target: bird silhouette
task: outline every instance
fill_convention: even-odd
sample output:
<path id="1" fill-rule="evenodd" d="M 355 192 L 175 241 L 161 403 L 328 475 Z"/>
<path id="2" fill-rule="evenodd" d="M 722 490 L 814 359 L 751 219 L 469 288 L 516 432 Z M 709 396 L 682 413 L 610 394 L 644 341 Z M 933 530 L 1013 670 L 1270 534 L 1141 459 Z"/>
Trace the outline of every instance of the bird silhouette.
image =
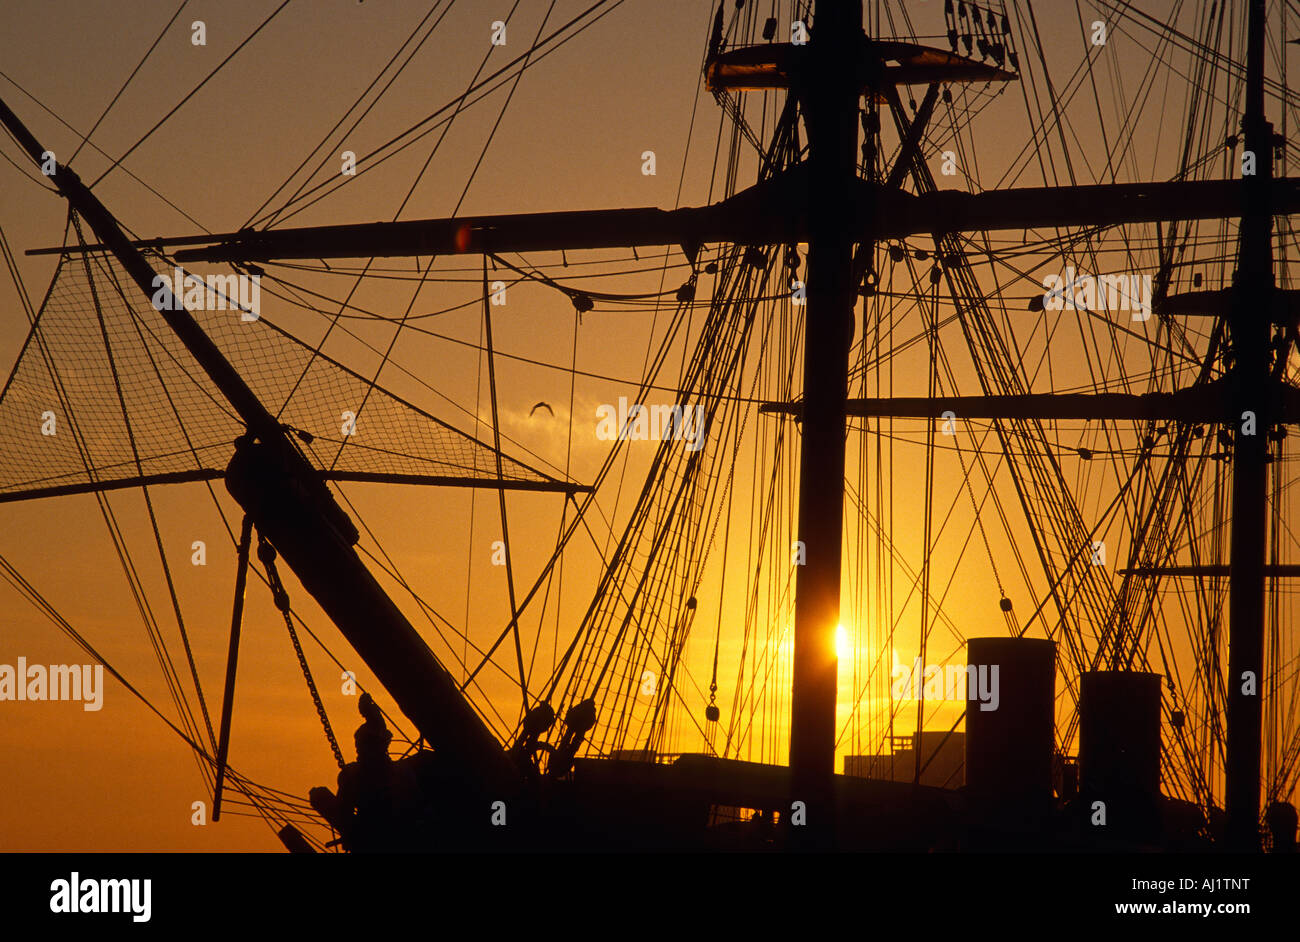
<path id="1" fill-rule="evenodd" d="M 531 409 L 529 414 L 530 418 L 538 409 L 543 408 L 553 417 L 554 413 L 552 407 L 547 403 L 543 401 L 539 401 Z"/>

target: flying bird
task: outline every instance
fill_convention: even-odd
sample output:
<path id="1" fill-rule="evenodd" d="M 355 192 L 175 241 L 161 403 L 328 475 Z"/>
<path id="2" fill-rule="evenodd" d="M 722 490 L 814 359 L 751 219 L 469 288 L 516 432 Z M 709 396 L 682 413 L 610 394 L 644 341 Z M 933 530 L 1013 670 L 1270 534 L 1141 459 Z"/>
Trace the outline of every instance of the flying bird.
<path id="1" fill-rule="evenodd" d="M 530 417 L 539 409 L 543 408 L 554 417 L 554 413 L 552 407 L 547 403 L 543 401 L 539 401 L 531 408 L 529 415 Z"/>

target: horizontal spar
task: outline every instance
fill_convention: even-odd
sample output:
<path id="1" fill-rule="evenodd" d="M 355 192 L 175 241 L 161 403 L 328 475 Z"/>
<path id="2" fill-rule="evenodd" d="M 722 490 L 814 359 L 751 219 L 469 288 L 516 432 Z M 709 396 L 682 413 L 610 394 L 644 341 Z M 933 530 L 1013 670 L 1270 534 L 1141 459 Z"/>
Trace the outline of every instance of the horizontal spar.
<path id="1" fill-rule="evenodd" d="M 771 180 L 763 181 L 713 205 L 665 210 L 651 207 L 497 215 L 356 224 L 233 233 L 206 237 L 206 247 L 185 249 L 175 254 L 177 262 L 248 262 L 295 259 L 397 257 L 681 245 L 690 258 L 705 243 L 778 244 L 806 241 L 807 172 L 798 166 Z M 196 236 L 152 241 L 151 246 L 195 244 Z"/>
<path id="2" fill-rule="evenodd" d="M 381 483 L 428 486 L 502 489 L 516 491 L 551 492 L 570 494 L 589 493 L 594 490 L 593 486 L 554 480 L 518 480 L 475 477 L 460 478 L 452 476 L 336 471 L 323 471 L 320 476 L 327 481 L 362 483 Z"/>
<path id="3" fill-rule="evenodd" d="M 912 197 L 903 206 L 904 219 L 886 221 L 878 230 L 878 237 L 903 236 L 924 233 L 1131 224 L 1165 221 L 1240 217 L 1244 205 L 1243 183 L 1238 180 L 1113 184 L 1087 186 L 1019 188 L 974 194 L 948 190 Z M 1300 178 L 1281 178 L 1271 183 L 1270 208 L 1276 216 L 1300 211 Z"/>
<path id="4" fill-rule="evenodd" d="M 1116 570 L 1121 575 L 1133 575 L 1141 577 L 1155 577 L 1159 576 L 1178 577 L 1206 577 L 1229 578 L 1229 568 L 1228 564 L 1209 564 L 1203 565 L 1141 567 Z M 1300 565 L 1288 564 L 1264 565 L 1263 571 L 1266 578 L 1293 578 L 1300 577 Z"/>
<path id="5" fill-rule="evenodd" d="M 1118 393 L 1082 394 L 1037 394 L 994 396 L 916 397 L 852 399 L 846 401 L 846 415 L 859 417 L 942 418 L 949 412 L 959 418 L 1069 420 L 1150 420 L 1212 423 L 1233 421 L 1234 412 L 1224 390 L 1210 384 L 1173 393 L 1153 393 L 1138 395 Z M 1300 393 L 1290 387 L 1279 386 L 1276 390 L 1283 404 L 1273 421 L 1300 422 Z M 779 414 L 801 415 L 802 403 L 764 403 L 759 412 Z"/>
<path id="6" fill-rule="evenodd" d="M 578 211 L 361 224 L 278 230 L 235 236 L 214 246 L 181 250 L 174 255 L 178 262 L 251 262 L 271 260 L 424 256 L 646 246 L 725 241 L 726 229 L 708 225 L 708 209 L 661 210 L 654 207 L 599 211 Z"/>
<path id="7" fill-rule="evenodd" d="M 197 469 L 188 471 L 159 473 L 125 478 L 84 482 L 73 484 L 38 487 L 9 492 L 0 492 L 0 503 L 23 501 L 51 497 L 104 492 L 137 487 L 217 480 L 224 476 L 224 472 L 214 469 Z"/>
<path id="8" fill-rule="evenodd" d="M 473 477 L 460 478 L 452 476 L 336 471 L 317 472 L 322 481 L 358 483 L 382 483 L 424 486 L 502 489 L 514 491 L 550 492 L 570 494 L 588 493 L 593 490 L 592 486 L 553 480 L 532 481 Z M 170 472 L 116 479 L 32 488 L 9 492 L 0 492 L 0 503 L 17 502 L 43 498 L 104 492 L 131 488 L 217 480 L 225 477 L 225 471 L 213 469 L 197 469 L 192 471 Z"/>
<path id="9" fill-rule="evenodd" d="M 809 197 L 807 168 L 801 165 L 710 206 L 675 209 L 639 208 L 499 215 L 352 224 L 160 238 L 134 243 L 145 248 L 188 246 L 174 255 L 180 262 L 252 262 L 277 260 L 423 256 L 681 245 L 691 259 L 703 244 L 778 245 L 807 242 Z M 1238 217 L 1242 207 L 1242 182 L 1231 180 L 1008 189 L 974 194 L 949 189 L 918 196 L 861 180 L 848 212 L 856 237 L 867 241 L 946 232 L 1131 224 L 1159 221 Z M 1275 215 L 1300 211 L 1300 178 L 1285 178 L 1272 182 L 1270 204 Z M 79 249 L 58 247 L 29 250 L 28 254 L 72 254 Z"/>

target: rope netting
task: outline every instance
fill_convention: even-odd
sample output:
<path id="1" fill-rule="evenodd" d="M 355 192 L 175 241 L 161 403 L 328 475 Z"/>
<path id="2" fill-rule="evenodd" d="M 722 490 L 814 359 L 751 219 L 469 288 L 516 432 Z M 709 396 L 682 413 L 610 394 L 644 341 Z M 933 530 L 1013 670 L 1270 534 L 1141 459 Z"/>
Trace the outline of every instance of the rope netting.
<path id="1" fill-rule="evenodd" d="M 112 255 L 92 252 L 63 258 L 17 362 L 0 394 L 0 497 L 17 498 L 29 491 L 102 484 L 145 476 L 224 471 L 244 423 Z M 497 479 L 495 449 L 432 416 L 315 350 L 261 317 L 250 319 L 221 293 L 204 292 L 206 309 L 186 298 L 186 308 L 269 411 L 288 427 L 312 436 L 312 451 L 327 473 L 463 479 Z M 500 478 L 516 482 L 557 483 L 555 479 L 503 454 Z M 155 270 L 172 280 L 174 265 L 157 255 L 148 258 Z"/>

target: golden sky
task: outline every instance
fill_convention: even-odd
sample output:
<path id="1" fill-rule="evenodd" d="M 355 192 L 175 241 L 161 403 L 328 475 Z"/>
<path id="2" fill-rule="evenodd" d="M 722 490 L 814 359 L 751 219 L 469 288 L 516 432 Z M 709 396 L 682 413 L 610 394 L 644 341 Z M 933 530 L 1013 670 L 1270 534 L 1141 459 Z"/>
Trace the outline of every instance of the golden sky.
<path id="1" fill-rule="evenodd" d="M 700 87 L 699 69 L 715 7 L 699 0 L 628 0 L 525 74 L 460 206 L 460 214 L 703 204 L 720 195 L 730 133 L 719 135 L 720 109 Z M 366 86 L 428 9 L 414 1 L 296 0 L 124 164 L 213 232 L 242 227 Z M 74 703 L 0 704 L 0 850 L 279 850 L 281 845 L 260 819 L 236 815 L 196 828 L 190 803 L 210 799 L 185 745 L 120 685 L 109 682 L 103 710 L 91 713 Z M 497 365 L 504 450 L 589 482 L 609 449 L 595 434 L 596 407 L 634 393 L 648 351 L 662 340 L 671 308 L 599 306 L 576 329 L 570 302 L 543 285 L 520 284 L 494 318 L 495 348 L 559 368 L 502 359 Z M 863 493 L 912 571 L 847 551 L 844 618 L 853 653 L 841 663 L 840 755 L 881 750 L 891 618 L 902 624 L 894 647 L 908 663 L 917 649 L 918 600 L 907 590 L 922 550 L 923 425 L 914 422 L 890 444 L 888 492 Z M 157 704 L 171 703 L 93 499 L 83 495 L 0 507 L 0 549 L 72 623 Z M 408 579 L 438 613 L 485 646 L 508 620 L 504 573 L 489 560 L 499 528 L 495 493 L 353 485 L 344 491 Z M 90 128 L 177 5 L 174 0 L 92 3 L 9 0 L 0 47 L 2 70 L 78 130 Z M 1114 69 L 1115 60 L 1141 66 L 1149 37 L 1135 34 L 1106 63 L 1102 90 L 1120 100 L 1148 89 L 1135 113 L 1149 118 L 1118 168 L 1108 168 L 1090 93 L 1073 99 L 1072 138 L 1048 140 L 1041 160 L 1027 160 L 1026 92 L 1017 84 L 979 104 L 975 151 L 963 153 L 963 172 L 987 185 L 1031 186 L 1062 178 L 1067 155 L 1077 183 L 1159 179 L 1173 171 L 1177 124 L 1162 125 L 1161 95 L 1177 119 L 1185 94 Z M 337 774 L 286 635 L 262 584 L 249 582 L 230 762 L 245 775 L 298 796 Z M 480 376 L 479 257 L 439 260 L 441 278 L 412 297 L 408 281 L 368 284 L 352 303 L 393 314 L 469 305 L 422 323 L 444 337 L 404 336 L 381 382 L 464 431 L 490 438 L 486 375 Z M 934 546 L 932 593 L 949 623 L 936 626 L 929 660 L 962 662 L 961 638 L 1005 632 L 995 583 L 1003 579 L 1022 619 L 1044 588 L 1041 569 L 1024 577 L 1009 560 L 1025 536 L 986 513 L 985 551 L 951 453 L 936 472 L 943 510 L 959 509 Z M 122 154 L 276 8 L 269 0 L 190 2 L 91 140 L 110 155 Z M 205 487 L 194 484 L 153 491 L 208 704 L 216 722 L 229 626 L 234 556 Z M 364 123 L 339 148 L 364 153 L 460 93 L 489 49 L 490 28 L 509 3 L 459 2 Z M 633 442 L 591 524 L 567 557 L 563 599 L 524 619 L 540 665 L 549 665 L 589 603 L 599 558 L 622 529 L 653 450 Z M 699 692 L 718 638 L 720 703 L 728 715 L 741 656 L 746 586 L 712 567 L 697 592 L 702 602 L 683 659 Z M 400 218 L 451 215 L 506 99 L 503 89 L 458 117 Z M 20 253 L 62 242 L 65 206 L 0 164 L 0 220 L 35 304 L 49 284 L 54 260 Z M 304 225 L 393 219 L 437 134 L 285 223 Z M 517 591 L 524 592 L 550 556 L 562 506 L 556 495 L 516 495 L 508 499 Z M 85 656 L 6 586 L 0 663 L 83 663 Z M 142 236 L 192 233 L 194 226 L 118 169 L 95 192 L 123 223 Z M 631 265 L 623 252 L 570 254 L 565 277 L 576 281 L 589 262 L 639 273 L 594 284 L 599 291 L 647 292 L 675 288 L 688 274 L 674 246 L 661 277 L 649 248 Z M 1060 88 L 1079 92 L 1076 66 L 1088 50 L 1074 2 L 1035 3 L 1046 55 Z M 112 498 L 177 658 L 180 647 L 141 501 L 125 493 Z M 784 762 L 788 666 L 777 656 L 758 724 L 729 754 Z M 1121 339 L 1098 364 L 1067 352 L 1030 370 L 1049 389 L 1135 374 L 1133 339 Z M 334 663 L 306 636 L 307 654 L 346 757 L 359 719 Z M 931 355 L 923 342 L 900 354 L 858 395 L 925 395 Z M 62 163 L 78 146 L 72 133 L 1 77 L 0 94 Z M 1030 318 L 1024 303 L 1055 259 L 1022 260 L 1024 275 L 985 265 L 981 285 L 1006 292 L 1008 317 Z M 375 689 L 367 671 L 301 588 L 288 582 L 296 608 L 364 687 Z M 549 5 L 523 0 L 488 71 L 528 48 Z M 0 362 L 12 364 L 28 327 L 9 282 L 0 291 Z M 266 316 L 314 344 L 324 322 L 266 298 Z M 849 480 L 879 480 L 880 457 L 850 437 Z M 379 363 L 356 343 L 338 338 L 327 350 L 367 376 Z M 742 544 L 759 487 L 746 479 L 732 498 Z M 941 33 L 942 3 L 907 5 L 919 34 Z M 508 674 L 488 671 L 482 696 L 518 708 Z M 880 316 L 899 320 L 899 338 L 922 333 L 920 311 L 901 302 Z M 446 664 L 451 651 L 404 596 L 398 599 Z M 89 183 L 109 164 L 88 146 L 71 166 Z M 303 275 L 302 282 L 340 299 L 350 285 L 339 275 Z M 692 725 L 676 717 L 672 749 L 702 749 Z M 387 324 L 351 323 L 358 335 L 383 349 L 392 331 Z M 1092 481 L 1082 512 L 1091 521 L 1106 502 L 1105 482 Z M 846 524 L 846 542 L 876 539 L 864 514 Z M 957 714 L 945 703 L 927 712 L 926 728 L 948 728 Z M 1025 357 L 1043 357 L 1047 333 L 1026 329 Z M 556 2 L 547 31 L 589 4 Z M 750 439 L 737 466 L 747 478 L 762 447 Z M 575 381 L 570 439 L 569 364 L 593 374 Z M 208 545 L 207 566 L 188 564 L 195 539 Z M 193 20 L 204 20 L 207 46 L 191 44 Z M 741 161 L 740 187 L 755 179 L 752 155 Z M 378 265 L 415 274 L 412 260 L 385 259 Z M 1078 426 L 1061 432 L 1070 448 L 1088 439 Z M 1070 326 L 1070 345 L 1102 344 Z M 745 549 L 732 545 L 727 565 L 746 566 Z M 655 151 L 657 174 L 642 174 L 644 151 Z M 1089 470 L 1074 462 L 1066 476 L 1087 484 Z M 885 607 L 872 595 L 883 579 L 891 584 Z M 529 414 L 538 400 L 552 404 L 554 417 Z M 780 639 L 782 625 L 766 625 L 758 638 Z M 996 246 L 1015 243 L 1018 233 L 996 233 Z M 970 383 L 969 366 L 955 363 L 957 380 Z M 228 515 L 235 507 L 215 484 Z"/>

